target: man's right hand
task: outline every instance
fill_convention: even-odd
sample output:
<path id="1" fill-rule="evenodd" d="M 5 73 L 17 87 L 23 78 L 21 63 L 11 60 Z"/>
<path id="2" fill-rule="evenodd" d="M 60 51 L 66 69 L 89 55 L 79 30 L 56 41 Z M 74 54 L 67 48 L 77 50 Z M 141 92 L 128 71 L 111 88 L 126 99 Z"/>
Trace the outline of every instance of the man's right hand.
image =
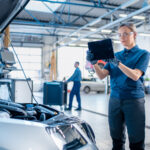
<path id="1" fill-rule="evenodd" d="M 98 60 L 93 60 L 94 56 L 94 55 L 91 51 L 87 50 L 87 56 L 86 57 L 87 61 L 89 61 L 92 65 L 96 64 Z"/>

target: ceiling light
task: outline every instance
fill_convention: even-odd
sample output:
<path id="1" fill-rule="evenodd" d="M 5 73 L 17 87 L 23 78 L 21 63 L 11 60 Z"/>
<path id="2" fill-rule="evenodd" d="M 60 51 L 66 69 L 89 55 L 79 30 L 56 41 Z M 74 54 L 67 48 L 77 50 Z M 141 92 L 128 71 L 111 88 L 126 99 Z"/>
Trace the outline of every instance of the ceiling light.
<path id="1" fill-rule="evenodd" d="M 120 44 L 122 42 L 115 40 L 113 42 L 117 44 Z"/>
<path id="2" fill-rule="evenodd" d="M 111 33 L 113 31 L 111 30 L 101 30 L 102 33 Z"/>
<path id="3" fill-rule="evenodd" d="M 83 47 L 87 47 L 87 44 L 80 44 L 79 46 Z"/>
<path id="4" fill-rule="evenodd" d="M 131 0 L 121 5 L 121 8 L 124 9 L 138 2 L 140 0 Z"/>
<path id="5" fill-rule="evenodd" d="M 94 28 L 88 28 L 92 31 L 96 31 L 98 29 Z"/>
<path id="6" fill-rule="evenodd" d="M 127 14 L 119 14 L 120 17 L 127 17 Z"/>
<path id="7" fill-rule="evenodd" d="M 70 46 L 76 46 L 76 44 L 72 43 L 70 44 L 68 45 Z"/>
<path id="8" fill-rule="evenodd" d="M 81 41 L 89 41 L 89 39 L 81 39 Z"/>
<path id="9" fill-rule="evenodd" d="M 150 37 L 150 34 L 146 33 L 140 33 L 137 35 L 141 36 Z"/>
<path id="10" fill-rule="evenodd" d="M 145 16 L 133 16 L 132 18 L 134 19 L 145 20 Z"/>
<path id="11" fill-rule="evenodd" d="M 71 38 L 71 40 L 77 40 L 77 38 Z"/>

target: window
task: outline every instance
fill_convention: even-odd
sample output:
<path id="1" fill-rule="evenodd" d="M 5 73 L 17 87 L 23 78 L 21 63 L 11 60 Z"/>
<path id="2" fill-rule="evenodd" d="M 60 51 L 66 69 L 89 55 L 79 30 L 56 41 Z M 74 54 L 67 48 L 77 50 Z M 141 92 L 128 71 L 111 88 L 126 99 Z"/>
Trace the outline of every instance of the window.
<path id="1" fill-rule="evenodd" d="M 41 58 L 42 50 L 41 48 L 37 48 L 21 47 L 15 47 L 14 50 L 15 48 L 16 54 L 17 54 L 20 61 L 27 77 L 27 78 L 31 78 L 32 80 L 41 78 Z M 16 57 L 15 55 L 16 64 L 13 66 L 17 67 L 17 70 L 10 72 L 10 76 L 13 78 L 24 78 L 24 76 L 20 66 Z M 9 48 L 10 51 L 13 51 L 12 48 Z"/>

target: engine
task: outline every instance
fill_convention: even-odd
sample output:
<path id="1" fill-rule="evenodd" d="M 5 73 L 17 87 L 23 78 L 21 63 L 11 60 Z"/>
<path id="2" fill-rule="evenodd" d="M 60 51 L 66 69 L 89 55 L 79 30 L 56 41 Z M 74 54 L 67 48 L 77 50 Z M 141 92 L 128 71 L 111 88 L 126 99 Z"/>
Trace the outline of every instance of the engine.
<path id="1" fill-rule="evenodd" d="M 52 108 L 48 106 L 39 104 L 20 104 L 9 101 L 4 100 L 0 100 L 0 118 L 11 118 L 27 120 L 35 121 L 40 122 L 45 121 L 57 115 L 59 112 Z"/>

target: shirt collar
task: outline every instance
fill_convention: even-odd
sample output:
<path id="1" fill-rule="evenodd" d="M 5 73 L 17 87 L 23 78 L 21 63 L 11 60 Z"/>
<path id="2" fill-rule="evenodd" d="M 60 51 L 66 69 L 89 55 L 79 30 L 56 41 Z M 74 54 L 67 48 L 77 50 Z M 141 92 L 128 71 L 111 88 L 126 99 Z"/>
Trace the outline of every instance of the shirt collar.
<path id="1" fill-rule="evenodd" d="M 133 48 L 129 49 L 124 48 L 124 53 L 135 52 L 138 48 L 138 46 L 136 44 Z"/>

